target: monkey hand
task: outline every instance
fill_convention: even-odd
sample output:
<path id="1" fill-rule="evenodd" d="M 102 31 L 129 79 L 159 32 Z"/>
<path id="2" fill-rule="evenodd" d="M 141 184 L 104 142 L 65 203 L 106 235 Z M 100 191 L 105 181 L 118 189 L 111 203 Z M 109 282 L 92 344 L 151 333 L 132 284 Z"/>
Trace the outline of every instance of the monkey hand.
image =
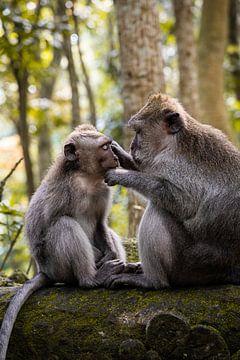
<path id="1" fill-rule="evenodd" d="M 136 170 L 136 165 L 133 160 L 132 156 L 128 153 L 115 141 L 113 141 L 111 145 L 112 150 L 116 156 L 117 156 L 121 167 L 125 169 L 129 169 Z"/>
<path id="2" fill-rule="evenodd" d="M 105 180 L 104 178 L 105 183 L 109 186 L 113 186 L 117 184 L 121 184 L 121 180 L 124 175 L 128 173 L 128 171 L 123 169 L 115 169 L 113 170 L 109 170 L 105 175 Z"/>
<path id="3" fill-rule="evenodd" d="M 97 270 L 96 279 L 96 283 L 99 285 L 105 284 L 105 283 L 108 279 L 110 277 L 116 274 L 122 273 L 125 267 L 125 265 L 122 260 L 116 259 L 114 260 L 106 261 L 101 267 L 101 268 Z"/>
<path id="4" fill-rule="evenodd" d="M 130 155 L 117 143 L 117 142 L 113 140 L 111 144 L 112 151 L 117 155 L 120 160 L 126 156 Z"/>
<path id="5" fill-rule="evenodd" d="M 100 259 L 100 260 L 96 262 L 96 266 L 98 270 L 105 262 L 106 262 L 110 260 L 113 260 L 117 258 L 117 254 L 114 251 L 110 250 Z"/>

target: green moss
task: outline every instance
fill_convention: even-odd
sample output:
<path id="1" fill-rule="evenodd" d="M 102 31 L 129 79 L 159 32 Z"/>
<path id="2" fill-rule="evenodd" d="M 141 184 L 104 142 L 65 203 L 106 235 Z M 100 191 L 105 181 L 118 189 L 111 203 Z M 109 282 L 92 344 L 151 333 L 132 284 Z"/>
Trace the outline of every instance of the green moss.
<path id="1" fill-rule="evenodd" d="M 20 312 L 11 338 L 9 352 L 9 359 L 27 360 L 54 359 L 99 359 L 100 353 L 102 359 L 118 359 L 118 352 L 121 343 L 129 338 L 141 341 L 145 345 L 147 350 L 151 350 L 146 341 L 146 326 L 151 318 L 160 312 L 169 312 L 184 319 L 191 326 L 202 324 L 211 326 L 218 330 L 226 342 L 228 347 L 232 354 L 239 350 L 240 338 L 240 288 L 236 286 L 227 286 L 191 289 L 154 291 L 132 290 L 118 290 L 113 291 L 101 289 L 85 290 L 57 286 L 40 290 L 29 299 Z M 10 298 L 10 288 L 1 291 L 0 308 L 0 314 L 3 315 L 6 303 Z"/>

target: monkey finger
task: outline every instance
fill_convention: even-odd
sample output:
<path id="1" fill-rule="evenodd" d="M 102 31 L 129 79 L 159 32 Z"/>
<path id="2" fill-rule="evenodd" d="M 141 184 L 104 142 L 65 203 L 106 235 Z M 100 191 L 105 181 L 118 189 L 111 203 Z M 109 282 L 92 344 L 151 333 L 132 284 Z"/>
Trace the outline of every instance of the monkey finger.
<path id="1" fill-rule="evenodd" d="M 117 257 L 115 252 L 111 251 L 110 251 L 100 259 L 99 260 L 96 264 L 97 269 L 98 269 L 106 262 L 110 260 L 116 259 L 116 257 Z"/>
<path id="2" fill-rule="evenodd" d="M 142 267 L 140 262 L 135 262 L 137 263 L 129 263 L 125 266 L 124 273 L 134 273 L 139 274 L 143 273 Z"/>
<path id="3" fill-rule="evenodd" d="M 105 174 L 104 182 L 109 186 L 113 186 L 117 184 L 117 183 L 116 179 L 113 178 L 113 174 L 109 171 Z"/>
<path id="4" fill-rule="evenodd" d="M 109 276 L 120 273 L 124 270 L 125 265 L 121 260 L 117 259 L 116 260 L 112 260 L 105 262 L 97 272 L 96 276 L 96 280 L 97 284 L 101 285 L 101 284 L 105 285 L 106 280 L 110 277 Z"/>
<path id="5" fill-rule="evenodd" d="M 111 144 L 111 147 L 114 153 L 115 151 L 118 152 L 122 150 L 123 150 L 121 146 L 115 141 L 113 140 Z"/>
<path id="6" fill-rule="evenodd" d="M 114 259 L 116 260 L 110 260 L 106 262 L 105 262 L 103 266 L 105 265 L 108 266 L 109 270 L 110 270 L 111 274 L 117 274 L 123 272 L 123 271 L 125 267 L 125 265 L 123 261 L 119 259 Z"/>

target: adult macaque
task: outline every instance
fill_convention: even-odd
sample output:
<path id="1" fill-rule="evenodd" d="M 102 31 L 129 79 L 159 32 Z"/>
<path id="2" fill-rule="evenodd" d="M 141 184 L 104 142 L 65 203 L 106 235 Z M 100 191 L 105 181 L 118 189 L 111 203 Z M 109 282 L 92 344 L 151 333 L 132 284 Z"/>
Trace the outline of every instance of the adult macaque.
<path id="1" fill-rule="evenodd" d="M 240 280 L 240 153 L 220 131 L 207 125 L 201 124 L 191 117 L 176 100 L 165 95 L 158 94 L 150 97 L 145 106 L 129 120 L 128 126 L 136 132 L 131 145 L 131 156 L 114 142 L 113 151 L 118 155 L 121 166 L 129 170 L 120 169 L 107 171 L 105 179 L 108 185 L 119 184 L 134 189 L 147 198 L 148 204 L 140 224 L 138 236 L 140 257 L 144 274 L 121 274 L 111 276 L 108 282 L 108 286 L 117 287 L 124 284 L 138 287 L 157 288 L 225 283 L 239 284 Z"/>
<path id="2" fill-rule="evenodd" d="M 118 165 L 118 161 L 111 149 L 111 140 L 89 125 L 83 125 L 78 127 L 71 133 L 64 146 L 64 150 L 50 170 L 31 200 L 26 218 L 26 231 L 32 256 L 35 260 L 38 268 L 38 274 L 21 288 L 10 303 L 3 321 L 0 336 L 0 360 L 5 359 L 9 339 L 15 319 L 22 305 L 32 293 L 41 287 L 54 283 L 76 284 L 81 287 L 95 287 L 103 284 L 109 275 L 117 273 L 124 270 L 125 253 L 119 238 L 107 225 L 107 218 L 110 201 L 109 189 L 103 180 L 105 172 L 110 169 L 114 168 Z"/>

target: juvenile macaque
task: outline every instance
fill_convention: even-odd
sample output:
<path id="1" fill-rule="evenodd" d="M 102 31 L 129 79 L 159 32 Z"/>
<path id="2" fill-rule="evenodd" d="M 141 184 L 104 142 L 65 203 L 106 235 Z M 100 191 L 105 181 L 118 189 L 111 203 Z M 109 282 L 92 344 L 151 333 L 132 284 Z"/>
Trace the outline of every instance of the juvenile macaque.
<path id="1" fill-rule="evenodd" d="M 41 287 L 54 283 L 76 284 L 81 287 L 92 287 L 103 285 L 109 275 L 117 273 L 124 270 L 125 253 L 119 238 L 107 225 L 107 217 L 110 204 L 110 196 L 109 189 L 103 180 L 107 170 L 114 168 L 118 165 L 118 161 L 111 149 L 111 140 L 89 125 L 83 125 L 78 127 L 71 133 L 64 146 L 64 150 L 50 170 L 31 200 L 26 218 L 26 233 L 32 255 L 36 262 L 38 269 L 38 274 L 21 288 L 10 303 L 3 321 L 0 336 L 0 360 L 4 360 L 12 328 L 17 315 L 22 305 L 32 293 Z"/>
<path id="2" fill-rule="evenodd" d="M 104 180 L 110 185 L 119 184 L 133 189 L 147 198 L 148 204 L 140 224 L 138 236 L 140 257 L 144 274 L 121 274 L 111 276 L 108 282 L 108 286 L 117 287 L 124 284 L 138 287 L 157 288 L 225 283 L 240 284 L 240 153 L 219 130 L 198 122 L 190 116 L 176 100 L 165 95 L 158 94 L 150 97 L 145 106 L 129 120 L 128 126 L 136 132 L 131 145 L 131 155 L 127 154 L 117 143 L 113 143 L 113 150 L 118 156 L 121 166 L 128 170 L 120 169 L 108 171 Z"/>

